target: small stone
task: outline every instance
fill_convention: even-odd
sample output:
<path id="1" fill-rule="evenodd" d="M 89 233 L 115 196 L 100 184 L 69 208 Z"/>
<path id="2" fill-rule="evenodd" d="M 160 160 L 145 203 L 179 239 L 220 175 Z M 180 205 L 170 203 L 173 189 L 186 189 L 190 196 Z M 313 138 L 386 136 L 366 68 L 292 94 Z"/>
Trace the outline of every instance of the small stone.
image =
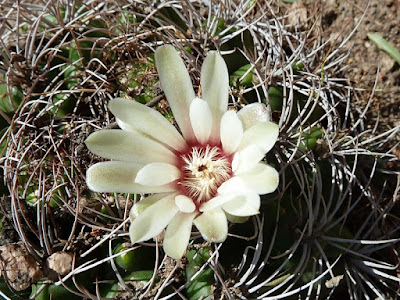
<path id="1" fill-rule="evenodd" d="M 13 243 L 0 246 L 0 271 L 12 288 L 18 291 L 24 290 L 30 287 L 32 284 L 37 282 L 42 276 L 42 272 L 39 266 L 35 260 L 27 251 L 25 247 L 22 243 Z"/>
<path id="2" fill-rule="evenodd" d="M 325 284 L 326 287 L 329 288 L 337 287 L 342 279 L 343 279 L 344 276 L 342 275 L 338 275 L 340 276 L 336 276 L 332 278 L 331 279 L 326 281 Z"/>
<path id="3" fill-rule="evenodd" d="M 70 272 L 72 268 L 73 256 L 71 253 L 61 252 L 57 252 L 48 257 L 47 262 L 48 267 L 52 270 L 61 275 L 65 275 Z"/>

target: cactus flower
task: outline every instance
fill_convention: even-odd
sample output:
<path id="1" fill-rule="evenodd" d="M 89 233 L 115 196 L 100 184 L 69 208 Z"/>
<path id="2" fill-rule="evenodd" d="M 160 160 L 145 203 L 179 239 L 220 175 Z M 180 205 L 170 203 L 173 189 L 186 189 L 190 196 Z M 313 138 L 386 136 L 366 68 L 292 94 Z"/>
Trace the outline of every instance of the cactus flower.
<path id="1" fill-rule="evenodd" d="M 266 107 L 259 103 L 247 105 L 237 113 L 228 109 L 229 78 L 226 64 L 221 56 L 216 52 L 210 52 L 204 61 L 201 72 L 201 99 L 196 97 L 189 74 L 180 56 L 172 46 L 162 46 L 155 52 L 155 59 L 161 85 L 179 127 L 179 131 L 157 111 L 135 101 L 119 98 L 110 101 L 109 108 L 116 118 L 120 129 L 104 129 L 91 134 L 85 142 L 88 148 L 95 154 L 111 160 L 93 165 L 87 171 L 86 181 L 89 188 L 97 192 L 115 192 L 144 194 L 148 195 L 134 205 L 130 213 L 131 223 L 129 233 L 133 244 L 156 237 L 166 228 L 163 245 L 166 254 L 175 259 L 181 258 L 186 250 L 194 224 L 205 240 L 212 242 L 224 242 L 228 233 L 228 221 L 241 222 L 250 216 L 258 214 L 260 206 L 260 195 L 274 192 L 279 182 L 278 171 L 262 161 L 265 155 L 274 145 L 278 137 L 279 130 L 277 125 L 270 122 Z"/>

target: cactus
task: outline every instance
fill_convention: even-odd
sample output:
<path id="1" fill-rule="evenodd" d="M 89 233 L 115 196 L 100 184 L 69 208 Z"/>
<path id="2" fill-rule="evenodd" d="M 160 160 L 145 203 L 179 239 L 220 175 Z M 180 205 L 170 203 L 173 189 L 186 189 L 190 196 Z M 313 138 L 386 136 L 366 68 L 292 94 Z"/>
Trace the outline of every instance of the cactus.
<path id="1" fill-rule="evenodd" d="M 1 119 L 0 124 L 3 178 L 1 205 L 2 222 L 0 244 L 7 245 L 20 242 L 43 272 L 42 278 L 24 291 L 19 291 L 5 278 L 0 280 L 0 295 L 12 298 L 50 299 L 60 294 L 79 299 L 102 297 L 121 299 L 169 299 L 182 297 L 196 299 L 210 295 L 218 299 L 279 299 L 293 296 L 306 299 L 334 297 L 362 298 L 366 297 L 395 298 L 398 294 L 397 255 L 399 222 L 395 212 L 399 186 L 398 174 L 399 158 L 390 152 L 398 144 L 400 127 L 395 127 L 382 131 L 367 126 L 366 117 L 372 97 L 360 92 L 343 79 L 342 68 L 348 53 L 342 49 L 349 37 L 333 48 L 310 24 L 288 25 L 289 17 L 277 1 L 195 1 L 167 2 L 147 1 L 54 1 L 33 4 L 27 1 L 1 3 L 9 21 L 0 24 L 2 69 L 0 76 Z M 259 102 L 265 104 L 273 122 L 279 124 L 279 140 L 265 159 L 279 172 L 280 182 L 276 192 L 261 197 L 260 214 L 230 225 L 228 239 L 220 244 L 205 242 L 194 227 L 186 256 L 179 260 L 168 258 L 162 250 L 162 237 L 133 245 L 129 244 L 129 211 L 141 195 L 96 193 L 86 188 L 85 171 L 101 159 L 88 151 L 83 142 L 91 132 L 102 128 L 117 128 L 116 121 L 107 108 L 109 100 L 116 97 L 130 98 L 157 110 L 175 125 L 175 121 L 159 84 L 154 62 L 154 50 L 162 44 L 171 44 L 178 50 L 186 65 L 196 93 L 199 89 L 201 64 L 210 50 L 219 50 L 227 65 L 230 77 L 229 109 L 239 111 L 248 104 Z M 45 266 L 48 258 L 57 251 L 74 256 L 72 269 L 66 274 L 59 274 Z"/>

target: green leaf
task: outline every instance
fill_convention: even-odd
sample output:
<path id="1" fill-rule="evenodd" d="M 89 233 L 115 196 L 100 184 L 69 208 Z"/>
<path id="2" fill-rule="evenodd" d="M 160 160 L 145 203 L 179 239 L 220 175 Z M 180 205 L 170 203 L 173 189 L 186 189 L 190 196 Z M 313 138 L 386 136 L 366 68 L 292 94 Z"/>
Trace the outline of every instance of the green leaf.
<path id="1" fill-rule="evenodd" d="M 269 99 L 272 112 L 273 111 L 278 111 L 282 110 L 283 100 L 283 92 L 282 88 L 278 87 L 269 87 L 268 92 Z"/>
<path id="2" fill-rule="evenodd" d="M 79 297 L 75 294 L 72 293 L 63 286 L 61 285 L 49 285 L 44 288 L 39 295 L 38 295 L 33 299 L 38 300 L 63 299 L 74 300 L 82 299 Z M 43 284 L 44 283 L 40 282 L 36 285 L 32 285 L 32 289 L 31 298 L 36 292 Z"/>
<path id="3" fill-rule="evenodd" d="M 218 26 L 217 27 L 214 33 L 214 36 L 218 36 L 220 33 L 226 29 L 225 20 L 222 18 L 218 19 L 216 26 Z M 206 28 L 206 22 L 204 22 L 203 25 L 204 28 Z M 230 30 L 227 32 L 231 33 L 235 31 L 234 30 Z M 213 17 L 213 23 L 215 18 L 216 17 Z"/>
<path id="4" fill-rule="evenodd" d="M 317 145 L 317 140 L 323 136 L 323 131 L 321 128 L 317 127 L 312 127 L 312 128 L 302 132 L 301 139 L 302 139 L 299 146 L 299 149 L 305 152 L 310 150 L 315 147 L 316 143 Z"/>
<path id="5" fill-rule="evenodd" d="M 131 251 L 127 252 L 116 257 L 115 259 L 115 263 L 121 268 L 125 270 L 132 270 L 135 266 L 135 262 L 136 258 L 135 251 Z M 113 254 L 117 254 L 121 252 L 126 251 L 128 248 L 125 247 L 123 243 L 119 243 L 113 250 Z"/>
<path id="6" fill-rule="evenodd" d="M 70 47 L 68 50 L 68 58 L 71 62 L 75 63 L 71 67 L 79 68 L 84 66 L 84 62 L 88 62 L 91 58 L 92 57 L 91 53 L 93 45 L 93 42 L 89 41 L 78 41 L 77 43 L 73 42 L 71 42 Z M 64 74 L 64 78 L 73 76 L 72 75 L 68 74 Z M 99 51 L 93 51 L 93 57 L 95 57 L 98 52 Z M 70 72 L 74 72 L 74 68 L 68 71 Z M 67 67 L 71 66 L 68 63 Z"/>
<path id="7" fill-rule="evenodd" d="M 38 300 L 46 300 L 50 298 L 49 295 L 49 289 L 47 285 L 46 287 L 44 287 L 42 291 L 41 291 L 39 295 L 38 295 L 33 299 Z M 35 294 L 43 284 L 44 283 L 39 283 L 36 285 L 32 285 L 32 291 L 31 296 L 32 298 Z"/>
<path id="8" fill-rule="evenodd" d="M 304 63 L 300 61 L 296 62 L 292 64 L 292 69 L 295 74 L 297 74 L 301 71 L 302 71 L 304 67 Z"/>
<path id="9" fill-rule="evenodd" d="M 46 29 L 50 28 L 51 29 L 57 26 L 58 25 L 60 25 L 60 23 L 57 17 L 52 14 L 48 13 L 47 13 L 45 14 L 44 14 L 40 22 L 40 25 L 39 32 L 43 32 L 46 27 Z M 57 14 L 58 18 L 59 17 L 64 20 L 65 16 L 65 8 L 63 7 L 58 7 L 57 11 L 54 12 Z"/>
<path id="10" fill-rule="evenodd" d="M 376 33 L 368 33 L 368 38 L 377 45 L 378 48 L 386 52 L 399 64 L 400 64 L 400 52 L 390 43 L 384 38 L 380 35 Z"/>
<path id="11" fill-rule="evenodd" d="M 142 270 L 140 271 L 134 271 L 124 276 L 124 280 L 127 281 L 131 280 L 136 281 L 144 281 L 148 282 L 152 278 L 153 274 L 153 271 L 151 270 Z"/>
<path id="12" fill-rule="evenodd" d="M 213 280 L 213 271 L 210 267 L 206 267 L 194 280 L 190 282 L 186 289 L 187 296 L 189 300 L 205 299 L 211 295 L 211 287 Z M 185 271 L 186 281 L 189 281 L 192 276 L 204 265 L 210 256 L 209 253 L 209 248 L 205 247 L 198 250 L 191 250 L 187 252 L 187 258 L 189 262 Z"/>
<path id="13" fill-rule="evenodd" d="M 258 1 L 254 0 L 250 0 L 247 6 L 248 9 L 252 8 L 256 3 Z"/>
<path id="14" fill-rule="evenodd" d="M 36 204 L 38 200 L 37 195 L 33 192 L 31 193 L 30 193 L 26 196 L 25 200 L 28 205 L 33 207 L 37 205 Z"/>
<path id="15" fill-rule="evenodd" d="M 8 84 L 0 84 L 0 110 L 7 114 L 12 114 L 15 110 L 20 105 L 23 100 L 24 96 L 22 92 L 16 87 L 15 86 L 11 88 L 11 101 L 9 96 L 8 94 L 7 85 Z"/>
<path id="16" fill-rule="evenodd" d="M 115 299 L 117 294 L 119 290 L 119 284 L 117 283 L 112 284 L 112 283 L 110 284 L 102 284 L 100 288 L 100 295 L 102 298 Z"/>
<path id="17" fill-rule="evenodd" d="M 44 14 L 40 21 L 40 23 L 39 32 L 41 33 L 50 28 L 54 28 L 57 26 L 58 22 L 57 18 L 54 16 L 50 14 Z"/>
<path id="18" fill-rule="evenodd" d="M 75 42 L 71 43 L 71 47 L 68 51 L 68 59 L 73 63 L 67 63 L 64 67 L 65 70 L 64 75 L 65 82 L 68 89 L 72 89 L 78 82 L 77 76 L 78 68 L 83 66 L 83 64 L 81 55 L 80 51 L 83 52 L 83 50 L 78 49 L 78 48 Z M 81 44 L 80 42 L 79 45 Z"/>
<path id="19" fill-rule="evenodd" d="M 54 106 L 51 111 L 54 114 L 56 114 L 56 117 L 60 118 L 72 113 L 77 101 L 75 96 L 71 94 L 67 95 L 63 93 L 59 93 L 59 94 L 54 95 L 52 99 L 52 104 L 53 102 Z"/>
<path id="20" fill-rule="evenodd" d="M 247 64 L 241 67 L 233 73 L 230 77 L 230 85 L 235 86 L 241 85 L 242 86 L 251 86 L 252 84 L 253 76 L 253 72 L 255 71 L 251 70 L 250 72 L 247 71 L 251 68 L 251 64 Z M 240 80 L 245 73 L 248 72 L 246 76 L 241 80 Z"/>
<path id="21" fill-rule="evenodd" d="M 76 63 L 76 65 L 81 66 L 82 66 L 81 55 L 79 51 L 82 46 L 83 43 L 81 42 L 78 43 L 78 45 L 74 42 L 72 42 L 70 46 L 69 52 L 68 55 L 69 60 Z M 70 75 L 65 75 L 65 77 L 68 77 Z"/>

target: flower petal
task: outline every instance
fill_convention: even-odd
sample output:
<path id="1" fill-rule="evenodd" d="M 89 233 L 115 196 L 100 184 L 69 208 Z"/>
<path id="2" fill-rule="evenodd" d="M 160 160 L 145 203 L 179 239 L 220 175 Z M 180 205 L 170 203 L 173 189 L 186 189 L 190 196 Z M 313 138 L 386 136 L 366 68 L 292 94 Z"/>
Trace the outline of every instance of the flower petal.
<path id="1" fill-rule="evenodd" d="M 251 170 L 264 158 L 265 154 L 257 145 L 250 145 L 250 146 L 240 151 L 235 154 L 232 163 L 232 170 L 234 173 L 236 175 L 247 172 Z"/>
<path id="2" fill-rule="evenodd" d="M 165 162 L 174 163 L 177 159 L 175 154 L 161 144 L 146 137 L 136 132 L 129 132 L 117 129 L 104 129 L 93 133 L 84 141 L 90 151 L 97 155 L 105 158 L 123 161 L 130 161 L 145 164 L 152 162 Z"/>
<path id="3" fill-rule="evenodd" d="M 209 211 L 203 213 L 193 221 L 193 222 L 201 234 L 204 239 L 211 242 L 222 242 L 226 239 L 228 231 L 228 226 L 226 216 L 224 212 L 223 212 L 221 208 L 216 208 L 216 209 Z"/>
<path id="4" fill-rule="evenodd" d="M 213 125 L 211 136 L 211 143 L 218 143 L 220 134 L 220 122 L 222 115 L 226 112 L 228 104 L 229 82 L 229 77 L 226 64 L 223 58 L 216 52 L 214 51 L 209 53 L 204 61 L 201 71 L 201 77 L 202 99 L 208 102 L 213 118 Z"/>
<path id="5" fill-rule="evenodd" d="M 256 192 L 248 191 L 245 193 L 237 196 L 230 201 L 222 205 L 222 209 L 226 212 L 234 216 L 243 216 L 241 217 L 255 215 L 259 213 L 260 203 L 260 197 Z"/>
<path id="6" fill-rule="evenodd" d="M 228 111 L 223 114 L 221 121 L 220 128 L 220 134 L 222 146 L 224 151 L 226 155 L 230 155 L 232 153 L 236 151 L 241 141 L 243 134 L 243 129 L 242 124 L 235 111 Z"/>
<path id="7" fill-rule="evenodd" d="M 178 212 L 169 224 L 166 231 L 163 243 L 163 247 L 166 254 L 172 258 L 176 259 L 180 259 L 186 251 L 192 229 L 193 220 L 197 213 L 186 213 Z"/>
<path id="8" fill-rule="evenodd" d="M 248 172 L 244 173 L 238 176 L 244 181 L 246 186 L 250 189 L 254 191 L 258 194 L 265 194 L 274 192 L 278 186 L 279 182 L 279 173 L 272 167 L 264 163 L 258 163 L 253 169 Z"/>
<path id="9" fill-rule="evenodd" d="M 270 121 L 270 113 L 268 109 L 264 104 L 260 103 L 253 103 L 247 105 L 240 110 L 237 114 L 239 118 L 242 122 L 244 129 L 246 130 L 255 125 L 259 123 Z"/>
<path id="10" fill-rule="evenodd" d="M 242 150 L 251 145 L 257 145 L 264 154 L 268 152 L 275 144 L 279 134 L 279 128 L 277 124 L 270 122 L 263 122 L 256 124 L 245 131 L 244 132 L 242 140 L 238 150 Z"/>
<path id="11" fill-rule="evenodd" d="M 207 142 L 210 136 L 212 127 L 212 117 L 210 109 L 208 103 L 203 100 L 199 98 L 195 98 L 192 102 L 190 106 L 190 113 L 189 111 L 190 117 L 191 125 L 198 142 L 203 145 Z"/>
<path id="12" fill-rule="evenodd" d="M 234 194 L 229 194 L 225 195 L 221 195 L 217 196 L 202 204 L 199 209 L 200 212 L 204 212 L 212 210 L 218 207 L 231 200 L 234 196 Z"/>
<path id="13" fill-rule="evenodd" d="M 98 192 L 109 192 L 132 193 L 155 193 L 176 191 L 176 185 L 170 184 L 159 186 L 144 186 L 135 182 L 136 176 L 142 165 L 130 162 L 109 161 L 107 162 L 101 162 L 92 166 L 87 170 L 86 179 L 87 186 L 93 191 Z"/>
<path id="14" fill-rule="evenodd" d="M 155 163 L 150 163 L 146 165 L 138 171 L 135 182 L 141 184 L 145 186 L 158 186 L 166 184 L 171 182 L 181 177 L 181 173 L 179 169 L 173 165 L 167 163 L 157 162 L 153 162 Z"/>
<path id="15" fill-rule="evenodd" d="M 117 118 L 115 118 L 116 121 L 120 129 L 122 129 L 124 131 L 134 132 L 138 132 L 139 131 L 130 125 L 124 122 Z"/>
<path id="16" fill-rule="evenodd" d="M 174 199 L 175 195 L 173 194 L 162 199 L 151 205 L 151 209 L 147 209 L 145 210 L 133 220 L 130 226 L 129 233 L 131 240 L 132 244 L 150 239 L 160 234 L 165 227 L 169 224 L 174 217 L 178 211 L 178 207 L 174 203 Z"/>
<path id="17" fill-rule="evenodd" d="M 117 98 L 110 101 L 109 108 L 116 118 L 129 126 L 144 133 L 149 136 L 174 149 L 182 152 L 187 146 L 187 145 L 183 138 L 172 124 L 156 110 L 134 101 L 121 98 Z"/>
<path id="18" fill-rule="evenodd" d="M 190 123 L 189 114 L 189 109 L 191 101 L 195 98 L 195 95 L 190 77 L 186 68 L 181 58 L 173 46 L 169 45 L 165 45 L 158 48 L 155 53 L 156 66 L 159 76 L 161 86 L 166 96 L 174 116 L 179 126 L 186 141 L 191 142 L 195 142 L 195 137 Z"/>
<path id="19" fill-rule="evenodd" d="M 235 194 L 240 193 L 240 194 L 246 191 L 248 189 L 247 188 L 244 182 L 240 177 L 234 176 L 228 180 L 223 183 L 218 189 L 218 193 L 222 195 L 225 195 L 235 193 Z"/>
<path id="20" fill-rule="evenodd" d="M 242 223 L 246 222 L 249 218 L 249 216 L 243 217 L 241 217 L 228 214 L 230 213 L 225 212 L 227 218 L 229 222 L 234 223 Z"/>
<path id="21" fill-rule="evenodd" d="M 137 217 L 145 210 L 158 201 L 162 199 L 171 194 L 172 193 L 157 193 L 147 197 L 143 197 L 141 200 L 136 202 L 132 207 L 129 214 L 130 220 L 132 221 Z"/>
<path id="22" fill-rule="evenodd" d="M 184 195 L 179 195 L 175 197 L 175 203 L 178 207 L 180 211 L 186 213 L 190 213 L 195 211 L 196 207 L 192 199 Z"/>
<path id="23" fill-rule="evenodd" d="M 254 215 L 259 213 L 260 199 L 259 195 L 254 191 L 249 189 L 246 185 L 242 178 L 237 176 L 232 178 L 225 182 L 219 187 L 218 192 L 220 195 L 210 200 L 206 203 L 201 206 L 200 209 L 201 212 L 207 212 L 218 207 L 220 207 L 227 212 L 232 215 L 237 216 L 247 216 Z"/>

